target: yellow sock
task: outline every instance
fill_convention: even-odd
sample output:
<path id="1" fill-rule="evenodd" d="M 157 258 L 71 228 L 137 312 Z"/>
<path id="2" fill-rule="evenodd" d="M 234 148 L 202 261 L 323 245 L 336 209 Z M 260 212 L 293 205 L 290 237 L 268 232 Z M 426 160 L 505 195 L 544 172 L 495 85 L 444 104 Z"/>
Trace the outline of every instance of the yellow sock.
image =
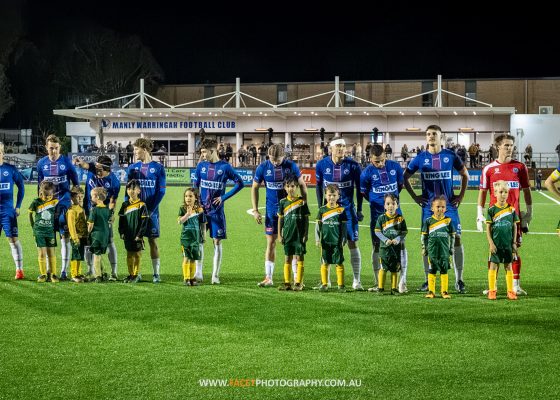
<path id="1" fill-rule="evenodd" d="M 76 268 L 77 276 L 81 276 L 82 275 L 81 266 L 81 261 L 77 260 L 79 261 L 76 261 L 77 265 Z"/>
<path id="2" fill-rule="evenodd" d="M 130 254 L 127 254 L 127 265 L 129 277 L 134 275 L 134 256 Z"/>
<path id="3" fill-rule="evenodd" d="M 337 285 L 340 286 L 344 286 L 344 265 L 342 264 L 340 264 L 336 266 L 337 281 Z"/>
<path id="4" fill-rule="evenodd" d="M 196 270 L 196 264 L 194 260 L 191 260 L 190 263 L 189 275 L 189 279 L 194 279 Z"/>
<path id="5" fill-rule="evenodd" d="M 497 270 L 489 269 L 488 272 L 488 279 L 489 289 L 490 291 L 494 291 L 496 290 L 496 286 Z M 506 280 L 507 278 L 507 273 L 506 275 Z"/>
<path id="6" fill-rule="evenodd" d="M 79 261 L 75 260 L 71 260 L 70 265 L 71 274 L 72 278 L 75 278 L 78 274 L 77 270 L 78 268 L 77 264 L 78 264 Z"/>
<path id="7" fill-rule="evenodd" d="M 440 274 L 441 288 L 441 292 L 448 292 L 448 274 Z"/>
<path id="8" fill-rule="evenodd" d="M 101 258 L 99 257 L 95 257 L 94 255 L 94 276 L 97 277 L 101 277 Z"/>
<path id="9" fill-rule="evenodd" d="M 378 287 L 379 289 L 383 289 L 384 288 L 385 278 L 385 270 L 381 268 L 378 273 Z"/>
<path id="10" fill-rule="evenodd" d="M 321 278 L 321 284 L 323 285 L 327 285 L 328 283 L 328 265 L 326 264 L 322 264 L 320 268 Z"/>
<path id="11" fill-rule="evenodd" d="M 436 279 L 436 275 L 434 274 L 428 274 L 428 290 L 433 293 L 435 293 Z"/>
<path id="12" fill-rule="evenodd" d="M 291 281 L 291 264 L 287 263 L 285 263 L 284 266 L 284 283 L 290 283 Z"/>
<path id="13" fill-rule="evenodd" d="M 506 279 L 507 291 L 513 291 L 513 272 L 512 270 L 508 270 L 507 272 L 506 270 Z"/>
<path id="14" fill-rule="evenodd" d="M 46 258 L 39 257 L 38 259 L 39 269 L 40 275 L 46 275 L 47 273 L 46 262 Z"/>
<path id="15" fill-rule="evenodd" d="M 137 253 L 135 256 L 135 258 L 133 270 L 133 275 L 135 275 L 135 276 L 140 274 L 141 257 L 141 253 Z"/>
<path id="16" fill-rule="evenodd" d="M 49 259 L 49 263 L 50 267 L 51 275 L 56 275 L 57 273 L 57 260 L 55 255 L 54 257 L 50 258 Z"/>
<path id="17" fill-rule="evenodd" d="M 301 284 L 303 278 L 304 270 L 304 262 L 302 261 L 298 261 L 297 264 L 296 282 L 295 283 L 297 284 Z"/>
<path id="18" fill-rule="evenodd" d="M 396 272 L 391 272 L 391 289 L 397 289 L 398 279 L 398 273 Z"/>
<path id="19" fill-rule="evenodd" d="M 182 266 L 182 268 L 184 280 L 188 280 L 190 275 L 190 263 L 187 261 L 183 261 Z"/>

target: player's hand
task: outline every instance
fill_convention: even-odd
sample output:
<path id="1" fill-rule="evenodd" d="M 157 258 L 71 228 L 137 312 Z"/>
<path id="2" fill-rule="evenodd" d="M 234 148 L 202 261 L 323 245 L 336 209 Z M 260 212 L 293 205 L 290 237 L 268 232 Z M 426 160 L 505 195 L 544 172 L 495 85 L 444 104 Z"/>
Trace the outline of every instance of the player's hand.
<path id="1" fill-rule="evenodd" d="M 112 210 L 114 209 L 116 205 L 115 198 L 113 197 L 111 197 L 109 203 L 109 209 Z"/>
<path id="2" fill-rule="evenodd" d="M 284 240 L 282 236 L 280 234 L 278 237 L 278 241 L 279 240 L 281 244 L 284 244 Z"/>
<path id="3" fill-rule="evenodd" d="M 73 160 L 73 164 L 75 165 L 79 165 L 83 162 L 82 161 L 79 157 L 75 157 Z"/>
<path id="4" fill-rule="evenodd" d="M 532 219 L 532 210 L 528 209 L 526 210 L 524 217 L 525 222 L 528 226 L 531 223 Z"/>
<path id="5" fill-rule="evenodd" d="M 489 245 L 489 249 L 492 254 L 495 254 L 497 251 L 497 249 L 494 243 L 492 243 Z"/>
<path id="6" fill-rule="evenodd" d="M 428 256 L 428 253 L 426 248 L 422 248 L 422 255 L 424 256 Z"/>
<path id="7" fill-rule="evenodd" d="M 512 246 L 512 253 L 517 254 L 518 250 L 517 248 L 517 244 L 515 243 L 513 243 Z"/>
<path id="8" fill-rule="evenodd" d="M 302 241 L 304 244 L 307 243 L 308 239 L 308 237 L 306 234 L 302 239 Z"/>
<path id="9" fill-rule="evenodd" d="M 485 220 L 485 217 L 481 214 L 479 214 L 476 219 L 477 230 L 480 232 L 483 232 L 483 228 Z"/>
<path id="10" fill-rule="evenodd" d="M 135 239 L 135 241 L 142 241 L 143 240 L 142 237 L 137 236 Z"/>
<path id="11" fill-rule="evenodd" d="M 428 204 L 428 199 L 425 198 L 421 196 L 416 195 L 414 198 L 414 200 L 419 206 L 424 207 Z"/>
<path id="12" fill-rule="evenodd" d="M 388 240 L 384 243 L 388 246 L 392 244 L 392 240 L 390 239 L 386 239 Z"/>
<path id="13" fill-rule="evenodd" d="M 20 208 L 15 208 L 15 213 L 17 218 L 20 214 Z"/>
<path id="14" fill-rule="evenodd" d="M 212 204 L 216 206 L 220 206 L 222 203 L 222 198 L 221 196 L 216 198 L 212 201 Z"/>
<path id="15" fill-rule="evenodd" d="M 315 242 L 315 243 L 318 248 L 320 246 L 320 242 L 318 241 Z"/>
<path id="16" fill-rule="evenodd" d="M 451 201 L 451 203 L 453 206 L 457 208 L 463 200 L 463 196 L 459 196 L 461 195 L 457 196 L 454 196 Z"/>
<path id="17" fill-rule="evenodd" d="M 262 224 L 262 216 L 258 210 L 253 210 L 252 213 L 254 218 L 257 223 L 258 224 Z"/>
<path id="18" fill-rule="evenodd" d="M 362 212 L 363 211 L 357 211 L 357 218 L 359 222 L 363 221 L 364 217 L 364 216 Z"/>
<path id="19" fill-rule="evenodd" d="M 120 237 L 123 241 L 125 239 L 125 235 L 124 234 L 120 234 Z"/>

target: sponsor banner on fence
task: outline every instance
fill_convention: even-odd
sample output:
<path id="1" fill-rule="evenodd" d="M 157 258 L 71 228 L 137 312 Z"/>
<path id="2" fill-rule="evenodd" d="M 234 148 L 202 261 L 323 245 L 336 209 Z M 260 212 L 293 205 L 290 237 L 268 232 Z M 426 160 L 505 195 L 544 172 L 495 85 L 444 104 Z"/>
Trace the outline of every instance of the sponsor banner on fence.
<path id="1" fill-rule="evenodd" d="M 468 186 L 469 187 L 479 187 L 481 176 L 481 170 L 468 170 L 469 175 Z M 453 173 L 453 182 L 454 186 L 460 186 L 461 178 L 459 174 L 454 170 Z"/>
<path id="2" fill-rule="evenodd" d="M 306 185 L 310 185 L 315 186 L 316 184 L 316 170 L 313 168 L 301 168 L 300 171 L 303 179 L 306 184 Z"/>
<path id="3" fill-rule="evenodd" d="M 184 168 L 165 168 L 166 174 L 166 179 L 167 183 L 190 184 L 191 182 L 191 170 L 194 175 L 194 169 Z"/>

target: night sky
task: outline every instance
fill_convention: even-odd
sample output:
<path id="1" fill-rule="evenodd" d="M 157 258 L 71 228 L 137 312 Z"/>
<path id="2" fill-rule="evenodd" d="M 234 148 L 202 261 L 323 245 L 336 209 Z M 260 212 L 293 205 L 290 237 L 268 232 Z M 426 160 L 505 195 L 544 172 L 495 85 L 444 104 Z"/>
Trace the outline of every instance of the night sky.
<path id="1" fill-rule="evenodd" d="M 397 11 L 384 9 L 366 10 L 355 4 L 349 9 L 339 8 L 327 14 L 322 6 L 303 8 L 301 4 L 286 2 L 263 2 L 257 8 L 233 4 L 224 5 L 209 1 L 194 5 L 188 3 L 154 2 L 148 7 L 139 2 L 98 1 L 90 2 L 55 0 L 50 2 L 29 1 L 28 19 L 31 35 L 38 38 L 50 31 L 66 29 L 73 22 L 87 21 L 127 34 L 139 35 L 164 70 L 166 84 L 233 82 L 238 75 L 243 82 L 333 81 L 336 74 L 343 80 L 435 79 L 438 73 L 449 79 L 560 77 L 560 63 L 556 61 L 560 37 L 555 16 L 541 9 L 542 15 L 533 17 L 526 9 L 512 16 L 493 14 L 466 3 L 462 5 L 468 10 L 452 17 L 440 15 L 429 10 L 407 10 L 402 3 Z"/>

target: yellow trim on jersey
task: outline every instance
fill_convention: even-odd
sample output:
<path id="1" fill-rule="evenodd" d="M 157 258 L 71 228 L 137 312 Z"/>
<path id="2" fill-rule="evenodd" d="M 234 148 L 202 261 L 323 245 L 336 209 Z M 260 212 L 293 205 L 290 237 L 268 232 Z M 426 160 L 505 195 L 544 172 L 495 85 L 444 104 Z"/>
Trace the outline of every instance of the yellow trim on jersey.
<path id="1" fill-rule="evenodd" d="M 447 226 L 451 223 L 451 218 L 447 217 L 448 218 L 445 217 L 440 220 L 428 226 L 428 232 L 431 233 L 436 230 L 440 229 Z"/>
<path id="2" fill-rule="evenodd" d="M 57 199 L 53 199 L 43 204 L 39 206 L 38 205 L 36 212 L 39 213 L 56 206 L 58 202 L 58 200 Z"/>
<path id="3" fill-rule="evenodd" d="M 344 208 L 342 207 L 337 207 L 330 209 L 323 213 L 321 217 L 322 217 L 321 220 L 323 222 L 344 212 Z"/>
<path id="4" fill-rule="evenodd" d="M 555 169 L 552 173 L 551 176 L 553 184 L 554 183 L 560 180 L 560 171 L 559 169 Z"/>
<path id="5" fill-rule="evenodd" d="M 402 216 L 398 215 L 395 216 L 395 217 L 385 222 L 382 226 L 383 230 L 387 229 L 393 226 L 398 223 L 402 222 L 404 219 Z M 388 214 L 385 214 L 389 217 L 391 217 L 387 215 Z"/>
<path id="6" fill-rule="evenodd" d="M 300 199 L 290 204 L 284 208 L 283 212 L 284 216 L 288 214 L 298 208 L 302 206 L 303 206 L 304 202 L 303 199 Z"/>
<path id="7" fill-rule="evenodd" d="M 126 208 L 124 213 L 125 215 L 129 213 L 137 210 L 141 208 L 142 205 L 145 205 L 145 203 L 139 200 L 137 202 L 130 204 Z M 141 216 L 144 217 L 146 216 Z"/>
<path id="8" fill-rule="evenodd" d="M 505 217 L 514 213 L 515 213 L 515 210 L 509 205 L 505 207 L 493 216 L 493 220 L 494 222 Z"/>

